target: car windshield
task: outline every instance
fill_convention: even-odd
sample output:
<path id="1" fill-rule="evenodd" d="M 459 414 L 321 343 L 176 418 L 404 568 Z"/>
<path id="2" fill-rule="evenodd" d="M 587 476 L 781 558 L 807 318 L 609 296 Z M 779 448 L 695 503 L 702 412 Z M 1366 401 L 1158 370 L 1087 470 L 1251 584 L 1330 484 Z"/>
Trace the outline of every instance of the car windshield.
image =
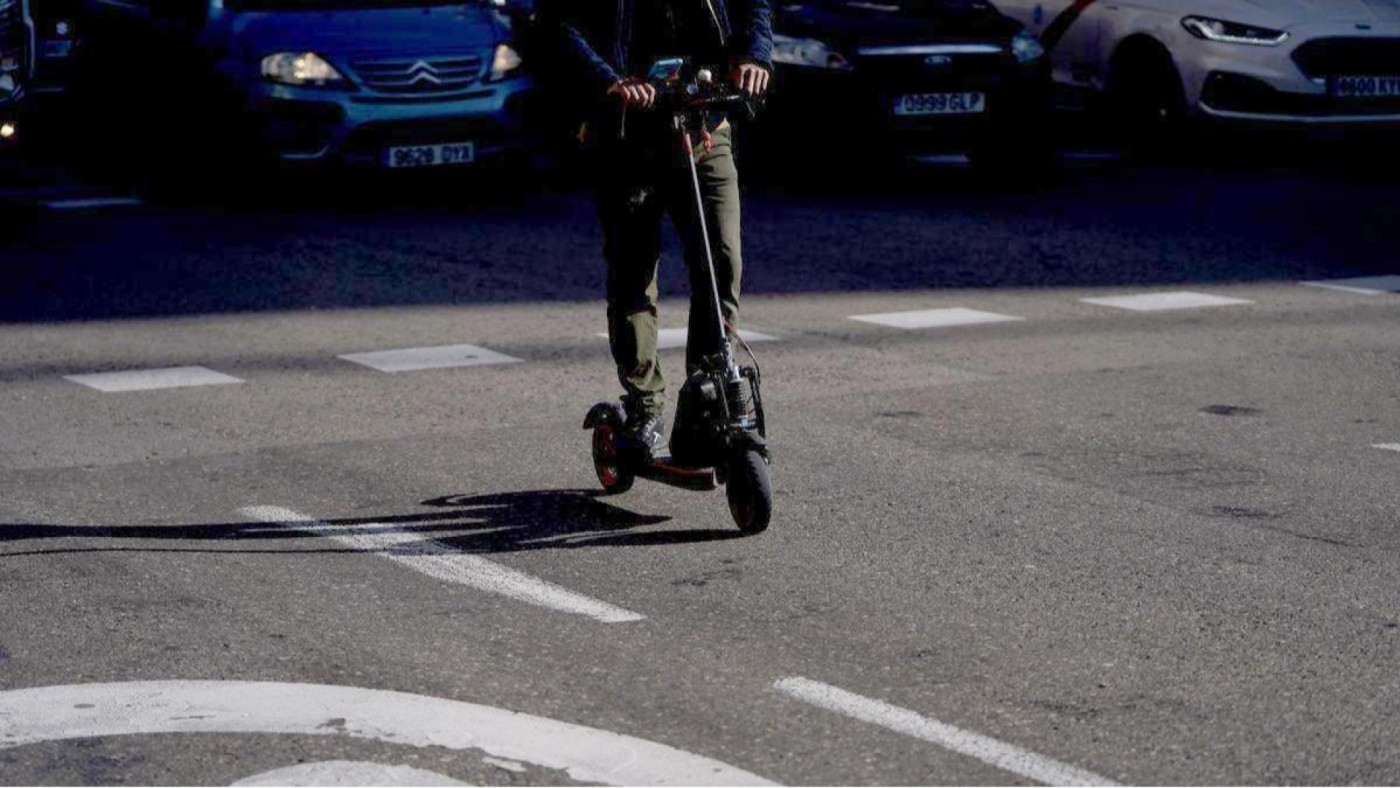
<path id="1" fill-rule="evenodd" d="M 225 4 L 228 9 L 234 11 L 312 11 L 354 9 L 358 10 L 369 9 L 415 8 L 433 6 L 468 5 L 500 5 L 489 0 L 226 0 Z"/>

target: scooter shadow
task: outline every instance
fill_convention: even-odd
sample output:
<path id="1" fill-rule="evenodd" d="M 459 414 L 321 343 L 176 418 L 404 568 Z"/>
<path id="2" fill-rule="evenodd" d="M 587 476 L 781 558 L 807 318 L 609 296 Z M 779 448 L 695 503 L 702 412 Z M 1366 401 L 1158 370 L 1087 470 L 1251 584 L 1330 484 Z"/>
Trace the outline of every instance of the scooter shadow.
<path id="1" fill-rule="evenodd" d="M 434 536 L 435 541 L 467 552 L 485 553 L 589 547 L 635 547 L 691 544 L 740 538 L 744 535 L 734 528 L 709 528 L 678 530 L 636 530 L 671 521 L 670 516 L 640 514 L 603 501 L 599 492 L 591 490 L 538 490 L 478 495 L 451 495 L 425 501 L 421 505 L 449 509 L 455 517 L 471 523 L 472 533 Z"/>

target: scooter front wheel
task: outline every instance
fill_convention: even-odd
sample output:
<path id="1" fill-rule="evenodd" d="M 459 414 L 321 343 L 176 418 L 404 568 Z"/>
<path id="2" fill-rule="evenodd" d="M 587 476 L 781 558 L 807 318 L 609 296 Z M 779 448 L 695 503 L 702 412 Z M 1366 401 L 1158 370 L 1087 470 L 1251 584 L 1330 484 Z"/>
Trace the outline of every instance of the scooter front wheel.
<path id="1" fill-rule="evenodd" d="M 592 438 L 592 452 L 596 475 L 606 495 L 622 494 L 630 490 L 635 481 L 635 474 L 623 464 L 619 456 L 616 430 L 612 425 L 604 423 L 594 427 Z"/>
<path id="2" fill-rule="evenodd" d="M 726 493 L 731 513 L 737 526 L 744 534 L 757 534 L 767 529 L 771 521 L 772 509 L 772 496 L 766 460 L 757 451 L 747 450 L 733 456 L 729 462 Z"/>

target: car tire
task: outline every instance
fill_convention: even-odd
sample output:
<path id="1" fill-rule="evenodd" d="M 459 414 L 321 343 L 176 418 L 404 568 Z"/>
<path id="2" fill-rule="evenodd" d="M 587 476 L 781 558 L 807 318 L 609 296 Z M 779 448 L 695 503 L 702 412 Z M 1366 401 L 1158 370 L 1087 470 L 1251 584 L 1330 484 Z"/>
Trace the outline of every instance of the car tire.
<path id="1" fill-rule="evenodd" d="M 1128 41 L 1121 45 L 1111 64 L 1108 92 L 1108 109 L 1111 123 L 1117 128 L 1120 141 L 1134 158 L 1163 159 L 1180 150 L 1181 134 L 1186 124 L 1186 104 L 1182 80 L 1171 54 L 1157 41 L 1143 38 Z"/>

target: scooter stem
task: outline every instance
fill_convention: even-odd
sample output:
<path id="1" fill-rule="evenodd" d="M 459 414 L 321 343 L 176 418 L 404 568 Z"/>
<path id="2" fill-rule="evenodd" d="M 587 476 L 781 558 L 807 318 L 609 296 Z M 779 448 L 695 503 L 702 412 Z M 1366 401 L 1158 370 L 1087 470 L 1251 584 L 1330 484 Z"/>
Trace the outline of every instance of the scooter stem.
<path id="1" fill-rule="evenodd" d="M 673 117 L 673 124 L 682 141 L 683 149 L 687 159 L 693 187 L 701 237 L 709 278 L 711 300 L 715 315 L 720 342 L 720 353 L 731 383 L 738 382 L 740 378 L 739 370 L 733 360 L 732 349 L 727 332 L 714 264 L 703 199 L 693 145 L 683 114 L 679 113 Z"/>

